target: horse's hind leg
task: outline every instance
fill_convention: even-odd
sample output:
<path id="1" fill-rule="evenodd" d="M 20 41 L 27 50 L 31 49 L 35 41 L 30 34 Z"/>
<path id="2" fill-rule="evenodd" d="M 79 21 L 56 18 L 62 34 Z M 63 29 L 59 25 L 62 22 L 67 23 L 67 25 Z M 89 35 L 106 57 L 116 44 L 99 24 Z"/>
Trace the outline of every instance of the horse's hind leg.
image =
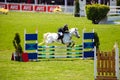
<path id="1" fill-rule="evenodd" d="M 74 47 L 75 43 L 74 44 L 73 42 L 72 47 Z"/>

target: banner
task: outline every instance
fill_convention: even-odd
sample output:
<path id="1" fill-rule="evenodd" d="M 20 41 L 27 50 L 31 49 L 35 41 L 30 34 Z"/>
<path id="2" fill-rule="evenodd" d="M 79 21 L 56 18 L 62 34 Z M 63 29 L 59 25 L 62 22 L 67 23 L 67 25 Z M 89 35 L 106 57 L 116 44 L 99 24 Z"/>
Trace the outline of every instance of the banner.
<path id="1" fill-rule="evenodd" d="M 54 12 L 52 11 L 58 6 L 48 6 L 48 10 L 46 11 L 50 12 Z"/>
<path id="2" fill-rule="evenodd" d="M 36 5 L 34 8 L 36 9 L 33 9 L 37 12 L 46 12 L 46 6 L 40 6 Z"/>
<path id="3" fill-rule="evenodd" d="M 22 11 L 33 11 L 33 5 L 29 5 L 23 4 L 22 7 Z"/>
<path id="4" fill-rule="evenodd" d="M 0 8 L 4 8 L 7 9 L 7 4 L 1 3 L 0 4 Z"/>
<path id="5" fill-rule="evenodd" d="M 8 9 L 11 10 L 20 10 L 20 4 L 8 4 Z"/>

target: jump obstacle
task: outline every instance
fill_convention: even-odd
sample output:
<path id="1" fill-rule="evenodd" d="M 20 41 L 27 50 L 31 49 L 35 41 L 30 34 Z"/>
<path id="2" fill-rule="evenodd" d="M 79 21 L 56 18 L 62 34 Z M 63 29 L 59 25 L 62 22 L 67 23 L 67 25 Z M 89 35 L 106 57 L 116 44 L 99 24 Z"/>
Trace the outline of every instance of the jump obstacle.
<path id="1" fill-rule="evenodd" d="M 114 48 L 111 52 L 107 52 L 99 51 L 97 52 L 97 56 L 95 53 L 94 60 L 94 74 L 95 78 L 94 76 L 95 80 L 119 80 L 119 51 L 118 46 L 119 45 L 115 44 Z"/>
<path id="2" fill-rule="evenodd" d="M 29 60 L 37 59 L 36 60 L 39 58 L 41 59 L 46 58 L 44 59 L 49 58 L 89 58 L 90 57 L 94 58 L 94 79 L 97 80 L 119 80 L 119 50 L 117 44 L 115 46 L 113 50 L 114 51 L 108 52 L 97 52 L 96 54 L 96 47 L 94 45 L 94 31 L 92 32 L 85 32 L 85 30 L 83 30 L 83 38 L 82 43 L 83 41 L 82 45 L 78 45 L 72 48 L 68 47 L 60 46 L 38 46 L 38 32 L 31 34 L 30 32 L 29 34 L 25 32 L 24 36 L 25 38 L 24 42 L 25 41 L 24 45 L 25 47 L 25 51 L 27 51 L 28 56 Z"/>
<path id="3" fill-rule="evenodd" d="M 84 58 L 82 59 L 86 58 L 90 58 L 92 57 L 93 59 L 95 51 L 94 44 L 94 30 L 91 32 L 85 32 L 85 29 L 83 29 L 83 32 L 82 45 L 78 45 L 72 48 L 71 47 L 59 46 L 38 46 L 38 31 L 35 32 L 37 33 L 26 33 L 26 29 L 24 32 L 24 51 L 28 53 L 28 57 L 31 61 L 31 59 L 35 59 L 38 60 L 36 59 L 55 58 Z"/>

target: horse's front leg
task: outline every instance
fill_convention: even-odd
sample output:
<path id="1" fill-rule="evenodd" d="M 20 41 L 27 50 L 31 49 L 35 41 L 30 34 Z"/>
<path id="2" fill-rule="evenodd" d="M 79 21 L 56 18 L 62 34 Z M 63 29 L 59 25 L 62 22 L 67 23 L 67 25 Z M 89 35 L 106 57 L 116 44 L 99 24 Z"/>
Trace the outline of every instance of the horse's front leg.
<path id="1" fill-rule="evenodd" d="M 71 47 L 71 42 L 67 44 L 67 47 Z"/>
<path id="2" fill-rule="evenodd" d="M 66 47 L 74 47 L 75 43 L 76 42 L 72 41 L 66 45 L 68 46 Z"/>
<path id="3" fill-rule="evenodd" d="M 75 43 L 74 41 L 70 42 L 72 43 L 71 47 L 74 47 Z"/>

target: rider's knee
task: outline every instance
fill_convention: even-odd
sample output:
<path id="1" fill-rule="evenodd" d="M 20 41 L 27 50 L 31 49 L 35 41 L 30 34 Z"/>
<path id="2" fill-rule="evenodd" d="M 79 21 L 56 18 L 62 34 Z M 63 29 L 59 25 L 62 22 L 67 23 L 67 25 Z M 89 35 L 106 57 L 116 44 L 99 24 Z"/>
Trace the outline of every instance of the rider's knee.
<path id="1" fill-rule="evenodd" d="M 63 36 L 63 33 L 62 32 L 58 32 L 59 35 L 62 36 Z"/>

